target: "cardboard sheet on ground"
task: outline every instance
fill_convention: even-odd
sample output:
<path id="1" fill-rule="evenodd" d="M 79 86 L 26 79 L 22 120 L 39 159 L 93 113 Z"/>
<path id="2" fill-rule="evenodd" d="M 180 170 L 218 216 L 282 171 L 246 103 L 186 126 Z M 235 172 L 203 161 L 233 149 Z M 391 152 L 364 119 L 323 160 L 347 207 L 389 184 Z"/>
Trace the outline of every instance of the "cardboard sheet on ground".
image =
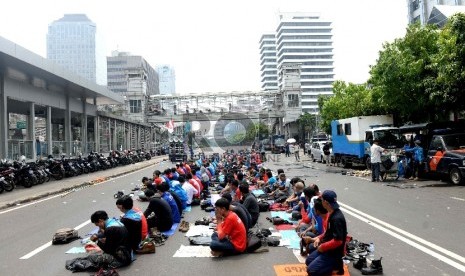
<path id="1" fill-rule="evenodd" d="M 222 197 L 218 194 L 211 194 L 211 202 L 212 206 L 215 206 L 216 201 L 220 198 Z"/>
<path id="2" fill-rule="evenodd" d="M 191 225 L 188 231 L 185 235 L 186 237 L 203 236 L 210 236 L 212 235 L 214 230 L 209 228 L 209 226 L 203 225 Z"/>
<path id="3" fill-rule="evenodd" d="M 256 189 L 251 192 L 257 197 L 261 195 L 265 194 L 263 190 L 259 189 Z"/>
<path id="4" fill-rule="evenodd" d="M 86 253 L 86 251 L 84 247 L 74 247 L 65 252 L 67 254 L 81 254 Z"/>
<path id="5" fill-rule="evenodd" d="M 211 254 L 211 250 L 209 246 L 189 246 L 181 245 L 180 249 L 177 250 L 173 256 L 174 257 L 213 257 Z"/>
<path id="6" fill-rule="evenodd" d="M 308 276 L 308 274 L 306 270 L 307 268 L 305 264 L 285 264 L 283 265 L 274 265 L 273 267 L 277 276 Z M 344 265 L 344 272 L 343 276 L 350 276 L 347 265 Z M 334 276 L 338 275 L 336 271 L 333 271 L 332 276 Z"/>
<path id="7" fill-rule="evenodd" d="M 180 223 L 174 223 L 171 228 L 170 230 L 163 232 L 162 233 L 168 236 L 172 236 L 175 232 L 179 224 Z"/>
<path id="8" fill-rule="evenodd" d="M 270 213 L 271 217 L 279 217 L 290 222 L 294 222 L 291 219 L 291 214 L 284 211 L 271 211 Z"/>
<path id="9" fill-rule="evenodd" d="M 289 240 L 290 245 L 286 247 L 294 249 L 300 249 L 300 241 L 301 239 L 297 234 L 295 230 L 281 230 L 283 231 L 278 231 L 281 233 L 282 237 L 282 241 L 285 240 Z"/>

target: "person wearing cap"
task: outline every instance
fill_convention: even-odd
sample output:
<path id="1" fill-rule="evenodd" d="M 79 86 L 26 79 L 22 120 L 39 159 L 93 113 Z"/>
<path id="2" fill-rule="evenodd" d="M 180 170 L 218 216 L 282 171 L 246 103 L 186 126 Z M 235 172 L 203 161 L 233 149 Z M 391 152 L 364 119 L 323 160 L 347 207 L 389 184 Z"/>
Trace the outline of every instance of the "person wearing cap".
<path id="1" fill-rule="evenodd" d="M 337 196 L 335 192 L 331 190 L 325 190 L 322 195 L 322 201 L 323 207 L 329 212 L 327 227 L 324 233 L 314 238 L 306 237 L 304 239 L 306 243 L 313 243 L 306 261 L 307 269 L 308 274 L 313 276 L 326 275 L 330 275 L 333 270 L 342 271 L 343 267 L 342 258 L 344 255 L 344 250 L 347 233 L 347 226 L 345 218 L 339 207 L 337 200 Z"/>
<path id="2" fill-rule="evenodd" d="M 373 142 L 373 144 L 370 149 L 371 155 L 371 160 L 372 178 L 372 182 L 378 181 L 379 183 L 380 179 L 380 171 L 381 157 L 381 153 L 385 151 L 386 150 L 377 144 L 379 144 L 379 140 L 375 139 Z"/>
<path id="3" fill-rule="evenodd" d="M 405 149 L 405 152 L 409 152 L 413 153 L 413 169 L 412 176 L 408 179 L 413 180 L 418 180 L 418 172 L 420 167 L 423 162 L 424 157 L 423 153 L 423 149 L 421 146 L 421 141 L 419 140 L 415 140 L 414 143 L 415 143 L 415 147 L 409 149 Z"/>

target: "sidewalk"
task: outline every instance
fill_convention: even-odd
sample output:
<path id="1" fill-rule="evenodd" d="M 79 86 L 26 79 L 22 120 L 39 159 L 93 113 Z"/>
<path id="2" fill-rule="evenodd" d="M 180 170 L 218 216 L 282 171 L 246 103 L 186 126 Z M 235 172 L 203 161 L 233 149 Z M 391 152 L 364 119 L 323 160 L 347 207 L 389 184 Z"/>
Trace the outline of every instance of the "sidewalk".
<path id="1" fill-rule="evenodd" d="M 17 186 L 12 192 L 8 192 L 4 191 L 0 196 L 0 210 L 36 200 L 49 196 L 66 192 L 72 189 L 90 185 L 110 179 L 121 175 L 139 170 L 150 166 L 159 164 L 163 161 L 168 161 L 168 156 L 154 156 L 152 159 L 134 164 L 121 166 L 103 171 L 96 172 L 69 178 L 65 178 L 57 181 L 52 179 L 48 182 L 34 186 L 30 188 L 25 188 L 21 186 Z"/>

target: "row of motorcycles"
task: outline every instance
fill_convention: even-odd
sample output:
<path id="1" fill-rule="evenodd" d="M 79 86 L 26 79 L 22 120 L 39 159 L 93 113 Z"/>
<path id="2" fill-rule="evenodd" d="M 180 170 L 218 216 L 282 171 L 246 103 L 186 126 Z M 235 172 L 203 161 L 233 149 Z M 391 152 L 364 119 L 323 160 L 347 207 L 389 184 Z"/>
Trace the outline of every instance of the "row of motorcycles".
<path id="1" fill-rule="evenodd" d="M 47 159 L 40 159 L 35 162 L 26 162 L 26 158 L 22 156 L 19 161 L 3 160 L 0 161 L 0 194 L 4 191 L 11 192 L 18 184 L 27 188 L 50 181 L 50 179 L 60 180 L 66 177 L 71 177 L 116 167 L 120 165 L 128 165 L 150 159 L 157 154 L 153 151 L 145 152 L 141 149 L 136 151 L 127 151 L 121 152 L 117 151 L 113 151 L 106 157 L 102 154 L 91 152 L 85 159 L 80 155 L 75 158 L 67 158 L 63 154 L 60 159 L 56 159 L 49 155 Z"/>

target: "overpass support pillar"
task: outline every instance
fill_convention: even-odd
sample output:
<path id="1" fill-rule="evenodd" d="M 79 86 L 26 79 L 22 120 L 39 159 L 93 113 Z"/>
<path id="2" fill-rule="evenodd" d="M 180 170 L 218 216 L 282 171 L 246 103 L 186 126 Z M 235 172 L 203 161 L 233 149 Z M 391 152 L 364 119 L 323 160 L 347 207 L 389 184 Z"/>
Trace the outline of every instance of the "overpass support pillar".
<path id="1" fill-rule="evenodd" d="M 7 158 L 8 148 L 8 141 L 9 119 L 9 115 L 7 109 L 7 98 L 6 93 L 4 89 L 4 78 L 3 73 L 0 72 L 0 159 Z"/>
<path id="2" fill-rule="evenodd" d="M 47 150 L 47 154 L 50 155 L 52 154 L 52 147 L 53 149 L 52 142 L 52 125 L 51 121 L 52 115 L 52 107 L 48 106 L 47 105 L 46 118 L 46 135 Z"/>
<path id="3" fill-rule="evenodd" d="M 32 152 L 31 157 L 34 161 L 35 160 L 37 156 L 37 146 L 35 138 L 35 105 L 32 101 L 29 104 L 29 115 L 27 119 L 27 139 L 31 141 L 32 141 Z"/>
<path id="4" fill-rule="evenodd" d="M 73 140 L 72 142 L 71 125 L 71 117 L 70 102 L 69 95 L 67 95 L 66 98 L 66 102 L 65 117 L 64 115 L 65 120 L 64 125 L 65 125 L 64 129 L 65 133 L 65 139 L 66 143 L 65 144 L 65 152 L 70 156 L 71 156 L 72 150 L 71 151 Z"/>

